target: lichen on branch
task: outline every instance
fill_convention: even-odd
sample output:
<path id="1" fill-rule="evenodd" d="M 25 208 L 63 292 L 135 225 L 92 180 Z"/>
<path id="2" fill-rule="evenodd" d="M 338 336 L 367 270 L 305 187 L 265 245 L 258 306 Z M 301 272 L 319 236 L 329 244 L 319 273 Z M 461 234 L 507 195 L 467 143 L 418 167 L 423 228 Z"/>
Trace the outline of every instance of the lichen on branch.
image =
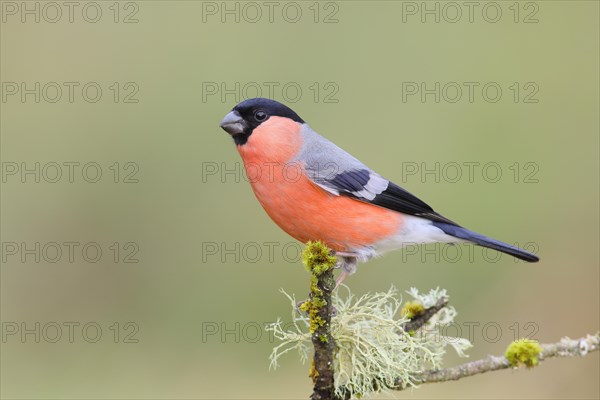
<path id="1" fill-rule="evenodd" d="M 531 340 L 521 340 L 510 343 L 504 356 L 491 356 L 454 367 L 442 368 L 442 361 L 448 347 L 453 347 L 461 357 L 472 344 L 464 338 L 448 337 L 441 334 L 454 322 L 457 312 L 448 302 L 446 291 L 438 288 L 425 294 L 412 287 L 407 293 L 413 298 L 404 303 L 393 286 L 386 292 L 370 293 L 357 297 L 344 284 L 332 295 L 334 286 L 333 271 L 336 260 L 327 247 L 318 242 L 309 244 L 303 254 L 303 259 L 311 275 L 310 296 L 299 308 L 295 298 L 282 291 L 290 301 L 292 315 L 291 326 L 279 320 L 267 327 L 281 343 L 270 354 L 271 367 L 276 368 L 279 357 L 293 350 L 297 350 L 303 363 L 309 359 L 310 344 L 314 349 L 314 357 L 309 370 L 314 383 L 313 400 L 367 397 L 378 392 L 403 389 L 426 383 L 443 382 L 460 379 L 482 373 L 521 366 L 532 368 L 547 358 L 585 355 L 600 348 L 599 333 L 576 340 L 565 338 L 558 343 L 540 344 Z"/>
<path id="2" fill-rule="evenodd" d="M 335 348 L 335 344 L 330 331 L 330 325 L 332 310 L 331 294 L 335 287 L 333 272 L 337 259 L 322 242 L 309 242 L 303 252 L 302 257 L 304 264 L 311 274 L 309 299 L 300 306 L 301 310 L 307 312 L 309 319 L 309 330 L 314 348 L 314 355 L 309 374 L 312 379 L 314 387 L 311 399 L 315 400 L 334 399 L 335 393 L 333 362 Z"/>
<path id="3" fill-rule="evenodd" d="M 302 259 L 306 268 L 311 274 L 309 299 L 305 301 L 300 305 L 300 309 L 308 314 L 310 319 L 310 334 L 315 333 L 318 329 L 326 324 L 326 315 L 324 319 L 324 310 L 328 304 L 326 298 L 330 296 L 335 284 L 332 271 L 336 264 L 337 259 L 323 243 L 319 242 L 309 242 L 302 253 Z M 328 340 L 327 336 L 324 336 L 319 339 L 324 342 Z"/>
<path id="4" fill-rule="evenodd" d="M 518 368 L 519 364 L 533 366 L 546 359 L 560 357 L 584 356 L 589 353 L 600 349 L 600 332 L 577 339 L 563 338 L 558 343 L 544 344 L 539 344 L 535 341 L 524 342 L 520 341 L 512 342 L 508 347 L 505 356 L 491 356 L 457 366 L 438 370 L 434 369 L 423 372 L 419 378 L 420 383 L 434 383 L 452 381 L 488 372 L 511 368 Z M 521 364 L 517 363 L 515 359 L 521 359 Z"/>
<path id="5" fill-rule="evenodd" d="M 303 257 L 311 274 L 311 289 L 309 298 L 299 308 L 307 312 L 307 316 L 298 311 L 294 297 L 288 295 L 292 309 L 293 329 L 285 329 L 282 322 L 278 321 L 269 328 L 282 343 L 276 347 L 271 355 L 271 365 L 276 367 L 278 358 L 283 354 L 295 349 L 299 351 L 303 361 L 308 359 L 308 344 L 312 341 L 315 351 L 315 356 L 310 369 L 315 385 L 314 398 L 335 398 L 360 397 L 395 388 L 400 375 L 405 385 L 410 386 L 417 384 L 416 378 L 423 370 L 440 366 L 447 347 L 453 345 L 461 356 L 470 345 L 466 339 L 446 337 L 440 334 L 440 329 L 452 323 L 457 312 L 451 307 L 447 307 L 447 296 L 445 290 L 435 289 L 424 295 L 413 288 L 408 292 L 412 299 L 409 307 L 413 312 L 409 319 L 401 313 L 403 302 L 393 285 L 387 292 L 371 293 L 357 297 L 343 284 L 333 297 L 330 290 L 335 284 L 331 273 L 335 261 L 325 247 L 318 243 L 307 246 Z M 406 330 L 405 325 L 415 323 L 415 332 Z M 331 320 L 321 313 L 327 309 Z M 438 312 L 429 312 L 433 306 Z M 331 315 L 334 308 L 336 315 Z"/>
<path id="6" fill-rule="evenodd" d="M 542 350 L 538 342 L 530 339 L 521 339 L 513 342 L 509 345 L 505 353 L 505 356 L 509 363 L 513 367 L 518 367 L 521 365 L 525 365 L 528 369 L 538 365 L 538 356 Z"/>

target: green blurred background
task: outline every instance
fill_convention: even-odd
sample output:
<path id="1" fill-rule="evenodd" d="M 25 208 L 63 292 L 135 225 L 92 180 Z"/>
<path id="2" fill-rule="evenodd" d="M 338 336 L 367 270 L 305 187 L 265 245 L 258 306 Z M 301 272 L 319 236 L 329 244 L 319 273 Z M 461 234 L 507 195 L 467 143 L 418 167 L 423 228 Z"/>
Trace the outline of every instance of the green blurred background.
<path id="1" fill-rule="evenodd" d="M 486 262 L 480 251 L 456 261 L 422 252 L 411 255 L 396 252 L 362 266 L 347 282 L 356 293 L 414 286 L 424 291 L 438 286 L 448 289 L 464 337 L 474 325 L 473 359 L 502 352 L 515 335 L 532 334 L 543 343 L 599 330 L 599 199 L 598 2 L 564 1 L 477 3 L 471 23 L 465 5 L 460 19 L 446 3 L 373 1 L 276 3 L 271 21 L 264 3 L 158 1 L 77 3 L 71 23 L 65 5 L 60 19 L 42 2 L 2 2 L 1 53 L 2 238 L 1 297 L 1 394 L 3 398 L 306 398 L 311 390 L 306 368 L 293 353 L 284 358 L 279 370 L 269 371 L 268 355 L 276 342 L 258 325 L 289 316 L 289 303 L 279 292 L 280 287 L 302 299 L 307 293 L 308 277 L 296 255 L 292 240 L 269 220 L 239 172 L 221 175 L 222 170 L 239 168 L 239 157 L 229 137 L 217 124 L 245 93 L 254 96 L 253 81 L 268 95 L 266 83 L 275 87 L 274 99 L 286 102 L 318 131 L 385 176 L 423 198 L 438 211 L 468 227 L 513 243 L 535 242 L 542 259 L 539 264 L 516 263 L 506 255 L 496 262 Z M 552 360 L 531 371 L 505 371 L 398 393 L 399 398 L 598 398 L 598 353 L 585 358 Z M 503 176 L 491 183 L 476 168 L 473 181 L 404 175 L 408 165 L 431 168 L 465 162 L 498 163 Z M 447 101 L 453 92 L 435 102 L 433 95 L 403 97 L 403 83 L 479 82 L 472 103 L 465 88 L 459 102 Z M 97 183 L 86 182 L 77 166 L 72 184 L 66 176 L 52 184 L 52 163 L 98 163 L 103 175 Z M 78 242 L 72 263 L 66 254 L 51 263 L 53 243 Z M 485 101 L 480 87 L 494 81 L 504 90 L 498 102 Z M 82 258 L 81 247 L 91 241 L 104 251 L 95 264 Z M 97 103 L 83 99 L 81 88 L 91 81 L 103 89 Z M 12 174 L 13 166 L 32 168 L 40 162 L 40 183 L 31 175 Z M 9 334 L 16 327 L 33 329 L 39 321 L 40 344 L 33 335 Z M 32 88 L 40 81 L 39 104 L 32 93 L 21 99 L 21 82 Z M 441 10 L 439 24 L 427 13 L 421 22 L 422 7 Z M 27 13 L 22 23 L 22 7 L 39 8 L 40 22 Z M 71 103 L 64 82 L 78 82 Z M 62 327 L 62 336 L 55 344 L 46 340 L 55 336 L 54 323 Z M 51 81 L 63 88 L 62 98 L 52 104 L 55 93 Z M 64 323 L 77 323 L 71 344 Z M 25 251 L 38 243 L 40 262 Z M 103 329 L 97 343 L 90 343 L 95 325 Z M 502 13 L 497 23 L 487 22 L 499 7 Z M 237 246 L 240 260 L 222 250 Z M 131 251 L 138 263 L 122 262 Z M 534 88 L 536 102 L 524 102 Z M 272 259 L 267 252 L 271 242 L 276 243 Z M 95 323 L 84 338 L 82 326 Z M 223 16 L 223 6 L 239 12 Z M 461 361 L 449 354 L 448 366 Z M 234 92 L 222 94 L 221 82 Z M 513 164 L 521 171 L 515 183 Z M 534 182 L 525 178 L 534 169 Z M 257 19 L 255 3 L 263 14 Z"/>

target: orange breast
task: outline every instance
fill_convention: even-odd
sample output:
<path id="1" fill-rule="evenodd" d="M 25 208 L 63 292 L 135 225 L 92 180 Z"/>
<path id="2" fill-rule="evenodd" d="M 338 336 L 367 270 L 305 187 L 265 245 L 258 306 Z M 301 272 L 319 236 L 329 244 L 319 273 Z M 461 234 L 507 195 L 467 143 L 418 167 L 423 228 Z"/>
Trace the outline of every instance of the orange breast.
<path id="1" fill-rule="evenodd" d="M 302 138 L 299 132 L 300 125 L 290 120 L 277 117 L 272 117 L 255 130 L 245 145 L 238 146 L 254 193 L 265 210 L 275 223 L 293 237 L 302 242 L 313 240 L 321 240 L 334 250 L 347 251 L 376 243 L 399 231 L 402 221 L 402 214 L 345 197 L 332 195 L 319 187 L 307 178 L 302 172 L 302 165 L 298 162 L 288 163 L 298 152 L 302 145 Z"/>

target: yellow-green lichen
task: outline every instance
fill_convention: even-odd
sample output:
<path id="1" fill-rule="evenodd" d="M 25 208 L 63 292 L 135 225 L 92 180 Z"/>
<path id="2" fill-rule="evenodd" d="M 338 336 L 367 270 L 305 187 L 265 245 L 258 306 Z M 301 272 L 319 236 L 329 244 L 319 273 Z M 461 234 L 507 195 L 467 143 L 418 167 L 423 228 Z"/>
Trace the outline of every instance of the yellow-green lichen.
<path id="1" fill-rule="evenodd" d="M 327 303 L 320 297 L 314 297 L 310 300 L 306 300 L 301 304 L 300 309 L 308 314 L 310 323 L 309 329 L 311 334 L 315 332 L 318 327 L 325 325 L 325 320 L 318 315 L 319 311 Z"/>
<path id="2" fill-rule="evenodd" d="M 425 311 L 425 307 L 420 302 L 416 301 L 410 301 L 405 303 L 401 310 L 401 315 L 409 319 L 413 319 L 417 316 L 422 315 Z"/>
<path id="3" fill-rule="evenodd" d="M 320 327 L 325 325 L 325 320 L 319 316 L 320 310 L 327 304 L 323 297 L 323 292 L 318 286 L 318 281 L 320 276 L 335 266 L 337 260 L 326 245 L 319 241 L 315 242 L 308 242 L 302 253 L 302 260 L 307 269 L 311 273 L 310 288 L 310 293 L 309 300 L 306 301 L 299 307 L 309 315 L 310 325 L 309 329 L 311 334 L 315 332 Z M 328 283 L 333 285 L 333 282 Z M 325 341 L 328 339 L 325 336 Z"/>
<path id="4" fill-rule="evenodd" d="M 314 359 L 313 359 L 309 368 L 309 377 L 312 379 L 313 383 L 314 383 L 319 375 L 319 374 L 314 364 Z"/>
<path id="5" fill-rule="evenodd" d="M 534 340 L 526 339 L 521 339 L 512 342 L 507 348 L 505 355 L 511 366 L 516 367 L 524 364 L 528 369 L 538 365 L 538 356 L 542 350 L 538 342 Z"/>
<path id="6" fill-rule="evenodd" d="M 309 241 L 304 249 L 302 253 L 302 260 L 307 269 L 313 274 L 318 276 L 335 266 L 337 260 L 335 256 L 331 254 L 331 250 L 326 245 L 319 241 L 313 242 Z"/>

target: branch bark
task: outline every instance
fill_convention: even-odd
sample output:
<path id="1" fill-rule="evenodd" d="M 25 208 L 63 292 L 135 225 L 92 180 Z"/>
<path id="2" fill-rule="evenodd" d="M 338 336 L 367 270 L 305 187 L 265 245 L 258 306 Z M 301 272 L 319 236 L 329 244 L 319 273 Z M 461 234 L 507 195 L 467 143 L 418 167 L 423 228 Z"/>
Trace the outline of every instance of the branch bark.
<path id="1" fill-rule="evenodd" d="M 503 356 L 490 356 L 483 359 L 466 363 L 458 366 L 437 370 L 425 371 L 420 378 L 418 383 L 431 383 L 451 381 L 487 372 L 511 368 L 512 367 L 508 360 Z M 600 332 L 593 335 L 588 335 L 579 339 L 563 338 L 560 342 L 551 344 L 540 344 L 542 351 L 537 358 L 541 361 L 551 358 L 560 357 L 579 356 L 583 356 L 589 353 L 600 349 Z M 404 389 L 402 382 L 398 382 L 396 389 L 400 391 Z"/>
<path id="2" fill-rule="evenodd" d="M 314 386 L 311 400 L 337 400 L 335 396 L 334 371 L 334 362 L 335 342 L 330 330 L 333 311 L 332 300 L 332 292 L 335 287 L 335 282 L 333 272 L 337 259 L 322 242 L 309 242 L 303 252 L 303 260 L 311 275 L 311 282 L 309 299 L 300 306 L 301 310 L 305 311 L 309 314 L 311 338 L 314 349 L 313 362 L 309 374 L 313 381 Z"/>
<path id="3" fill-rule="evenodd" d="M 333 369 L 334 361 L 333 357 L 335 348 L 335 343 L 330 331 L 330 326 L 332 311 L 332 305 L 331 296 L 334 285 L 333 268 L 331 268 L 318 276 L 316 286 L 322 293 L 321 297 L 325 303 L 317 312 L 317 317 L 324 321 L 323 325 L 317 327 L 312 336 L 312 341 L 314 348 L 314 356 L 313 360 L 314 370 L 313 376 L 314 388 L 311 397 L 312 400 L 324 400 L 334 399 L 334 371 Z"/>

